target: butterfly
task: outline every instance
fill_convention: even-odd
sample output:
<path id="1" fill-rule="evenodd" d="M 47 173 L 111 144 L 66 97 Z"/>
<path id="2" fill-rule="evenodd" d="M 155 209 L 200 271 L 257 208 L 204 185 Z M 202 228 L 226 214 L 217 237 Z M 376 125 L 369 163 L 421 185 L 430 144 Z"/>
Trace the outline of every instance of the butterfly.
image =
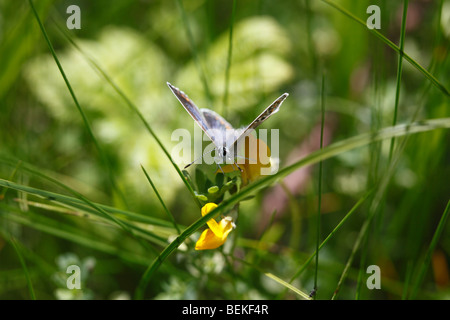
<path id="1" fill-rule="evenodd" d="M 225 119 L 215 112 L 205 108 L 199 109 L 195 104 L 184 92 L 167 82 L 170 89 L 186 110 L 214 144 L 216 155 L 215 159 L 217 164 L 222 163 L 234 163 L 242 171 L 238 164 L 233 160 L 236 158 L 238 146 L 253 130 L 275 113 L 279 111 L 280 106 L 289 94 L 285 93 L 278 98 L 261 113 L 256 119 L 243 129 L 235 130 Z M 195 160 L 187 165 L 185 169 L 197 161 Z"/>

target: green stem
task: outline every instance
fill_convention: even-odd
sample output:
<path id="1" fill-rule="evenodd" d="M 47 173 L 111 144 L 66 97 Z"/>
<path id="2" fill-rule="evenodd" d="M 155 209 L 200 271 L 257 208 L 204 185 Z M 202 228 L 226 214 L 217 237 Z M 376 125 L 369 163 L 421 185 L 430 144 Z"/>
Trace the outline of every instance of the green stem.
<path id="1" fill-rule="evenodd" d="M 399 53 L 398 58 L 398 67 L 397 71 L 396 90 L 394 110 L 394 113 L 392 125 L 395 126 L 397 122 L 398 109 L 400 94 L 401 81 L 404 50 L 405 29 L 406 25 L 407 14 L 408 4 L 409 0 L 404 0 L 403 11 L 401 30 L 400 37 Z M 389 157 L 389 161 L 391 160 L 394 147 L 395 138 L 391 138 Z"/>
<path id="2" fill-rule="evenodd" d="M 449 200 L 436 229 L 429 247 L 426 254 L 424 261 L 420 265 L 420 270 L 412 289 L 412 293 L 409 299 L 415 299 L 419 288 L 424 278 L 430 263 L 432 255 L 446 224 L 446 221 L 449 215 L 450 211 L 450 200 Z"/>
<path id="3" fill-rule="evenodd" d="M 181 232 L 178 225 L 175 220 L 171 212 L 169 211 L 156 188 L 152 180 L 143 166 L 141 164 L 141 167 L 145 175 L 157 197 L 164 209 L 168 217 L 171 221 L 175 229 L 176 229 L 179 235 Z"/>
<path id="4" fill-rule="evenodd" d="M 231 66 L 233 35 L 233 29 L 235 18 L 236 6 L 237 0 L 233 0 L 231 18 L 229 33 L 229 42 L 227 60 L 226 70 L 225 77 L 225 84 L 224 95 L 222 112 L 222 116 L 226 118 L 226 112 L 228 104 L 229 84 L 230 70 Z"/>
<path id="5" fill-rule="evenodd" d="M 19 258 L 21 264 L 24 271 L 27 283 L 28 288 L 30 293 L 30 296 L 32 300 L 36 300 L 35 292 L 34 291 L 30 276 L 24 259 L 17 244 L 15 239 L 11 237 L 10 241 Z"/>
<path id="6" fill-rule="evenodd" d="M 212 103 L 213 99 L 204 70 L 201 64 L 198 53 L 193 36 L 191 30 L 189 26 L 188 19 L 182 0 L 177 0 L 180 10 L 185 29 L 188 40 L 191 46 L 192 54 L 200 76 L 207 98 L 210 103 Z"/>
<path id="7" fill-rule="evenodd" d="M 317 283 L 318 276 L 319 256 L 320 233 L 321 225 L 321 211 L 322 177 L 322 173 L 323 161 L 320 161 L 319 164 L 318 199 L 317 225 L 316 234 L 316 252 L 314 280 L 314 292 L 316 293 L 318 288 Z M 324 149 L 323 148 L 323 138 L 325 114 L 325 74 L 322 75 L 321 100 L 321 125 L 320 146 L 320 150 Z"/>

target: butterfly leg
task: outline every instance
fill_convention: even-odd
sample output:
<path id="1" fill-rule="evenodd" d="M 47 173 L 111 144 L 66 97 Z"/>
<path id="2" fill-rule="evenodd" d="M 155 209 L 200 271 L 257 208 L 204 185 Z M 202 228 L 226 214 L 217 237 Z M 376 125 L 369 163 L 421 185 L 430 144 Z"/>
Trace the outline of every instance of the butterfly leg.
<path id="1" fill-rule="evenodd" d="M 217 164 L 222 173 L 225 175 L 225 174 L 222 168 L 219 164 Z"/>
<path id="2" fill-rule="evenodd" d="M 243 169 L 236 163 L 234 163 L 241 173 L 243 172 Z"/>

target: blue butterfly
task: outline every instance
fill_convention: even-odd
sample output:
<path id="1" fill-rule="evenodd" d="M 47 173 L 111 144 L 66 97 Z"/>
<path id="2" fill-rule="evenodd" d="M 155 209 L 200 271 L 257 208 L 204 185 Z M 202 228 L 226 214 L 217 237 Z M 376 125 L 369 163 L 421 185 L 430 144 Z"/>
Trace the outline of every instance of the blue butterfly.
<path id="1" fill-rule="evenodd" d="M 285 92 L 270 105 L 252 122 L 244 129 L 235 130 L 225 119 L 215 112 L 205 108 L 199 109 L 189 97 L 182 91 L 167 82 L 168 86 L 186 110 L 214 144 L 216 153 L 216 163 L 234 163 L 240 169 L 237 163 L 234 162 L 237 152 L 237 147 L 245 138 L 253 130 L 275 113 L 279 111 L 280 106 L 289 94 Z M 184 167 L 186 168 L 193 164 L 195 160 L 193 162 Z"/>

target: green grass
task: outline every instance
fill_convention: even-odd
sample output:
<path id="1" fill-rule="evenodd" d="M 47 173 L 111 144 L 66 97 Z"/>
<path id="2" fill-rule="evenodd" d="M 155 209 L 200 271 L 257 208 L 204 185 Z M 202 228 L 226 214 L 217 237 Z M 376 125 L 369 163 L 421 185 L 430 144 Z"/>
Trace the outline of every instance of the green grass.
<path id="1" fill-rule="evenodd" d="M 230 25 L 229 32 L 229 39 L 227 59 L 227 64 L 225 70 L 226 70 L 225 77 L 225 82 L 224 95 L 223 102 L 222 113 L 221 113 L 223 117 L 226 117 L 226 112 L 229 101 L 228 97 L 229 93 L 230 72 L 232 56 L 233 48 L 233 28 L 235 20 L 237 0 L 233 0 L 232 8 Z"/>
<path id="2" fill-rule="evenodd" d="M 417 297 L 418 291 L 423 280 L 430 263 L 432 255 L 440 238 L 445 227 L 446 222 L 448 218 L 448 215 L 450 211 L 450 201 L 449 201 L 443 213 L 432 239 L 422 264 L 420 264 L 419 271 L 413 286 L 412 291 L 410 298 L 413 299 Z"/>
<path id="3" fill-rule="evenodd" d="M 18 246 L 15 240 L 16 239 L 10 239 L 11 243 L 15 250 L 22 266 L 23 270 L 23 272 L 26 278 L 29 291 L 30 295 L 30 297 L 32 300 L 36 300 L 36 296 L 33 287 L 28 270 L 25 262 Z"/>
<path id="4" fill-rule="evenodd" d="M 317 208 L 318 206 L 317 215 L 317 230 L 315 262 L 314 285 L 314 292 L 317 291 L 318 285 L 318 277 L 319 257 L 320 239 L 321 229 L 320 225 L 321 219 L 322 187 L 323 164 L 321 160 L 319 163 L 318 192 L 318 203 Z M 322 113 L 321 122 L 320 147 L 321 151 L 323 147 L 323 139 L 325 119 L 325 95 L 326 97 L 325 88 L 325 75 L 326 74 L 322 75 L 321 96 L 321 115 Z"/>
<path id="5" fill-rule="evenodd" d="M 111 292 L 139 299 L 448 299 L 449 224 L 448 162 L 450 125 L 448 39 L 450 30 L 442 19 L 449 9 L 442 0 L 432 3 L 376 1 L 381 8 L 382 29 L 373 31 L 366 27 L 368 1 L 300 1 L 247 3 L 187 1 L 140 3 L 98 1 L 90 6 L 81 1 L 82 30 L 68 30 L 65 25 L 65 2 L 28 0 L 18 6 L 0 0 L 0 112 L 0 142 L 0 299 L 113 299 Z M 166 80 L 181 88 L 200 106 L 219 112 L 236 127 L 246 125 L 283 91 L 291 94 L 279 111 L 261 127 L 280 130 L 279 170 L 243 186 L 239 173 L 217 174 L 215 166 L 197 165 L 186 170 L 171 152 L 175 143 L 170 136 L 175 129 L 193 130 L 193 122 L 166 86 Z M 210 219 L 218 219 L 231 215 L 236 225 L 222 248 L 195 252 L 194 245 Z M 71 256 L 86 275 L 81 292 L 66 291 L 63 271 Z M 381 270 L 381 290 L 369 290 L 366 285 L 368 265 L 378 265 Z M 219 207 L 202 217 L 199 208 L 213 200 Z M 86 271 L 90 261 L 96 261 L 92 271 Z"/>
<path id="6" fill-rule="evenodd" d="M 392 125 L 396 125 L 397 123 L 398 110 L 399 106 L 400 93 L 401 81 L 403 61 L 404 50 L 405 32 L 406 24 L 408 4 L 408 0 L 404 0 L 401 30 L 400 37 L 399 52 L 398 56 L 397 75 L 396 89 L 395 98 L 394 112 Z M 394 139 L 391 140 L 389 154 L 389 158 L 391 160 L 394 147 Z"/>

